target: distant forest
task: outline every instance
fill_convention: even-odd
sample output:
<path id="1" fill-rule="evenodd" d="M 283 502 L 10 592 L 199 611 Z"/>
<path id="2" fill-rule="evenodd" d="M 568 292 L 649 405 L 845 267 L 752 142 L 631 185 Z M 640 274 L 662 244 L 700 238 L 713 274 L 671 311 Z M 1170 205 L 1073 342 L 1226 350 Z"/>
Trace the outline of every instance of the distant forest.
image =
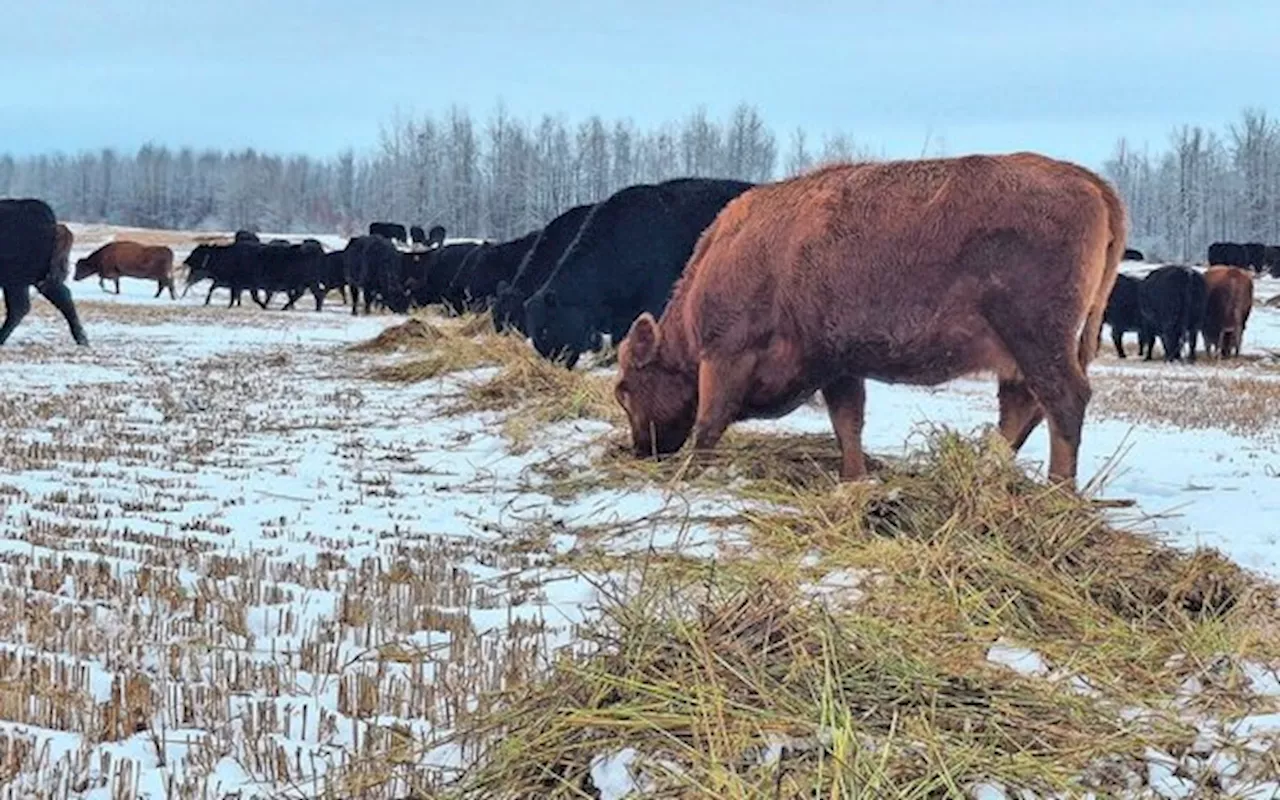
<path id="1" fill-rule="evenodd" d="M 651 129 L 641 129 L 629 120 L 606 121 L 595 115 L 576 122 L 549 114 L 534 122 L 514 118 L 500 106 L 481 123 L 457 106 L 440 117 L 398 118 L 383 126 L 378 145 L 365 152 L 346 151 L 325 159 L 244 151 L 174 149 L 150 143 L 131 154 L 112 150 L 27 157 L 0 156 L 0 196 L 37 196 L 48 200 L 61 219 L 148 227 L 354 234 L 373 220 L 446 226 L 451 235 L 511 238 L 543 224 L 574 204 L 602 198 L 628 184 L 691 175 L 762 181 L 793 174 L 832 160 L 875 158 L 872 148 L 844 132 L 813 139 L 797 128 L 783 144 L 754 107 L 742 103 L 723 120 L 711 119 L 704 109 Z M 1262 110 L 1248 109 L 1220 132 L 1185 126 L 1172 131 L 1164 147 L 1137 149 L 1121 138 L 1111 159 L 1096 167 L 1119 188 L 1130 209 L 1130 245 L 1157 259 L 1201 260 L 1210 241 L 1280 243 L 1280 125 Z"/>

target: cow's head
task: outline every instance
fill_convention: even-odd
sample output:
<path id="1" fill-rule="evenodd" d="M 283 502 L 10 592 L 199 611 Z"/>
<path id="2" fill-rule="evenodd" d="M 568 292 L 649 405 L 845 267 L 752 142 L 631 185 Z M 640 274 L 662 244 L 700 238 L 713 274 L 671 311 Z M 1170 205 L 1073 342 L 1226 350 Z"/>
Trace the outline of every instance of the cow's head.
<path id="1" fill-rule="evenodd" d="M 214 251 L 210 245 L 202 244 L 194 249 L 183 262 L 187 269 L 186 283 L 188 287 L 203 280 L 213 278 L 209 265 Z M 77 265 L 77 275 L 79 275 L 79 265 Z"/>
<path id="2" fill-rule="evenodd" d="M 95 273 L 97 268 L 86 258 L 81 258 L 76 261 L 74 275 L 74 280 L 79 281 Z"/>
<path id="3" fill-rule="evenodd" d="M 697 377 L 688 375 L 664 360 L 659 325 L 652 315 L 646 311 L 636 319 L 618 351 L 619 371 L 614 390 L 615 398 L 627 415 L 631 429 L 633 448 L 639 457 L 668 454 L 679 450 L 689 436 L 695 423 L 697 400 Z"/>
<path id="4" fill-rule="evenodd" d="M 566 367 L 571 368 L 575 365 L 581 353 L 598 349 L 601 344 L 601 337 L 583 305 L 575 303 L 562 303 L 557 292 L 553 287 L 546 287 L 533 295 L 525 304 L 526 330 L 539 354 L 547 359 L 563 359 Z"/>

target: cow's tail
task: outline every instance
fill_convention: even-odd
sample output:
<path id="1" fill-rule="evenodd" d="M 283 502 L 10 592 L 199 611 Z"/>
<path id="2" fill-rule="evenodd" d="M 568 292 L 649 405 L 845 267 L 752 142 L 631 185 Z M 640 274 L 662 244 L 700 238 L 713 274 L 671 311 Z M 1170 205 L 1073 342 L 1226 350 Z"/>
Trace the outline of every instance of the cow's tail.
<path id="1" fill-rule="evenodd" d="M 1102 275 L 1091 297 L 1086 297 L 1086 315 L 1079 344 L 1079 357 L 1081 370 L 1085 371 L 1098 352 L 1103 321 L 1109 297 L 1116 280 L 1118 269 L 1126 248 L 1126 213 L 1120 197 L 1111 185 L 1096 175 L 1092 176 L 1101 193 L 1106 207 L 1109 241 L 1106 247 Z"/>

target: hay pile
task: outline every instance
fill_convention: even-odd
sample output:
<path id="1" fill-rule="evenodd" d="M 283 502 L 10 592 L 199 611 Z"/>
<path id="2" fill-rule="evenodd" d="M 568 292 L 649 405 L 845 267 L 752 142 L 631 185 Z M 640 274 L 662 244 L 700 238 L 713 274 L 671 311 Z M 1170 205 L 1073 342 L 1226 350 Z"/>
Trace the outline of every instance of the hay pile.
<path id="1" fill-rule="evenodd" d="M 696 568 L 654 560 L 633 567 L 645 577 L 638 588 L 612 600 L 572 654 L 561 654 L 543 680 L 480 704 L 486 709 L 453 737 L 482 753 L 444 797 L 592 797 L 592 770 L 601 759 L 625 752 L 638 783 L 661 797 L 963 797 L 977 783 L 1071 797 L 1092 790 L 1109 797 L 1145 775 L 1152 752 L 1179 764 L 1190 775 L 1209 766 L 1191 755 L 1197 734 L 1191 715 L 1228 721 L 1275 704 L 1254 694 L 1242 671 L 1246 662 L 1280 664 L 1276 589 L 1209 550 L 1185 553 L 1108 524 L 1096 504 L 1029 481 L 999 440 L 973 441 L 941 431 L 916 458 L 881 468 L 881 484 L 818 489 L 787 484 L 746 462 L 744 493 L 773 499 L 773 511 L 745 518 L 751 552 Z M 993 645 L 1012 641 L 1044 662 L 1044 675 L 1024 675 L 987 659 Z M 1255 752 L 1238 758 L 1265 777 L 1272 754 Z M 1180 692 L 1192 677 L 1210 689 L 1188 699 Z"/>
<path id="2" fill-rule="evenodd" d="M 1277 589 L 1211 550 L 1184 552 L 1111 524 L 1098 503 L 1029 480 L 999 436 L 973 440 L 939 429 L 909 459 L 874 463 L 878 483 L 838 484 L 839 452 L 831 435 L 780 437 L 732 430 L 713 453 L 637 461 L 616 426 L 594 464 L 583 469 L 580 459 L 542 465 L 551 494 L 563 497 L 607 487 L 656 486 L 742 498 L 752 510 L 728 514 L 751 546 L 707 561 L 633 555 L 579 567 L 641 577 L 612 597 L 572 651 L 559 653 L 541 678 L 501 695 L 483 697 L 452 734 L 418 747 L 468 753 L 468 766 L 430 796 L 495 798 L 592 797 L 600 760 L 622 755 L 646 796 L 799 798 L 966 797 L 980 783 L 1047 796 L 1139 796 L 1153 759 L 1163 759 L 1205 791 L 1225 780 L 1198 742 L 1211 719 L 1237 763 L 1236 787 L 1275 778 L 1280 745 L 1248 748 L 1225 727 L 1244 716 L 1274 710 L 1278 698 L 1259 696 L 1248 677 L 1250 665 L 1280 665 Z M 507 426 L 574 418 L 620 421 L 607 376 L 547 364 L 514 338 L 448 334 L 429 351 L 486 352 L 494 374 L 466 383 L 463 408 L 509 411 Z M 1011 644 L 1043 667 L 1033 675 L 991 661 L 992 647 Z M 387 778 L 422 767 L 384 765 Z"/>

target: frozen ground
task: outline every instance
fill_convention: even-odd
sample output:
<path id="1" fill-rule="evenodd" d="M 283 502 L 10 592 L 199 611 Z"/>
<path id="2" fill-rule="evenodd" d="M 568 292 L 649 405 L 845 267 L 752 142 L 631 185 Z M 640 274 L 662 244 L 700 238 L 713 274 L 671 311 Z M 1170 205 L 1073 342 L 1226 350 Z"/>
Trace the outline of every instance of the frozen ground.
<path id="1" fill-rule="evenodd" d="M 206 310 L 200 290 L 182 300 L 150 299 L 155 286 L 125 278 L 121 297 L 104 294 L 93 279 L 72 285 L 94 347 L 75 348 L 60 317 L 42 300 L 0 353 L 4 395 L 0 483 L 0 763 L 7 765 L 6 797 L 276 796 L 340 764 L 396 752 L 395 722 L 418 735 L 448 729 L 478 691 L 521 680 L 550 642 L 568 642 L 597 595 L 592 584 L 547 562 L 555 555 L 600 546 L 593 524 L 621 518 L 636 521 L 624 542 L 607 542 L 609 549 L 690 544 L 683 501 L 648 491 L 604 491 L 566 504 L 540 492 L 530 466 L 555 454 L 574 451 L 603 428 L 598 423 L 563 426 L 530 453 L 511 455 L 490 415 L 442 416 L 441 404 L 457 387 L 448 380 L 405 386 L 372 382 L 360 374 L 361 356 L 342 349 L 399 320 L 385 316 L 352 318 L 336 301 L 322 313 L 226 309 L 224 292 Z M 1280 507 L 1279 375 L 1268 356 L 1225 366 L 1118 362 L 1108 343 L 1093 372 L 1097 396 L 1085 432 L 1082 477 L 1088 478 L 1121 456 L 1102 494 L 1137 501 L 1126 516 L 1164 516 L 1159 525 L 1180 545 L 1211 544 L 1250 568 L 1280 576 L 1274 516 Z M 900 452 L 919 425 L 935 422 L 968 429 L 995 421 L 995 389 L 988 380 L 968 380 L 931 390 L 871 385 L 866 440 L 873 453 Z M 1280 311 L 1258 307 L 1245 340 L 1247 356 L 1280 348 Z M 830 432 L 824 410 L 807 407 L 768 427 Z M 109 232 L 82 228 L 73 259 L 101 244 Z M 1047 437 L 1042 427 L 1023 454 L 1032 467 L 1046 457 Z M 693 545 L 715 547 L 719 533 L 694 529 Z M 194 243 L 175 241 L 179 261 Z M 1263 298 L 1278 288 L 1262 280 Z"/>

